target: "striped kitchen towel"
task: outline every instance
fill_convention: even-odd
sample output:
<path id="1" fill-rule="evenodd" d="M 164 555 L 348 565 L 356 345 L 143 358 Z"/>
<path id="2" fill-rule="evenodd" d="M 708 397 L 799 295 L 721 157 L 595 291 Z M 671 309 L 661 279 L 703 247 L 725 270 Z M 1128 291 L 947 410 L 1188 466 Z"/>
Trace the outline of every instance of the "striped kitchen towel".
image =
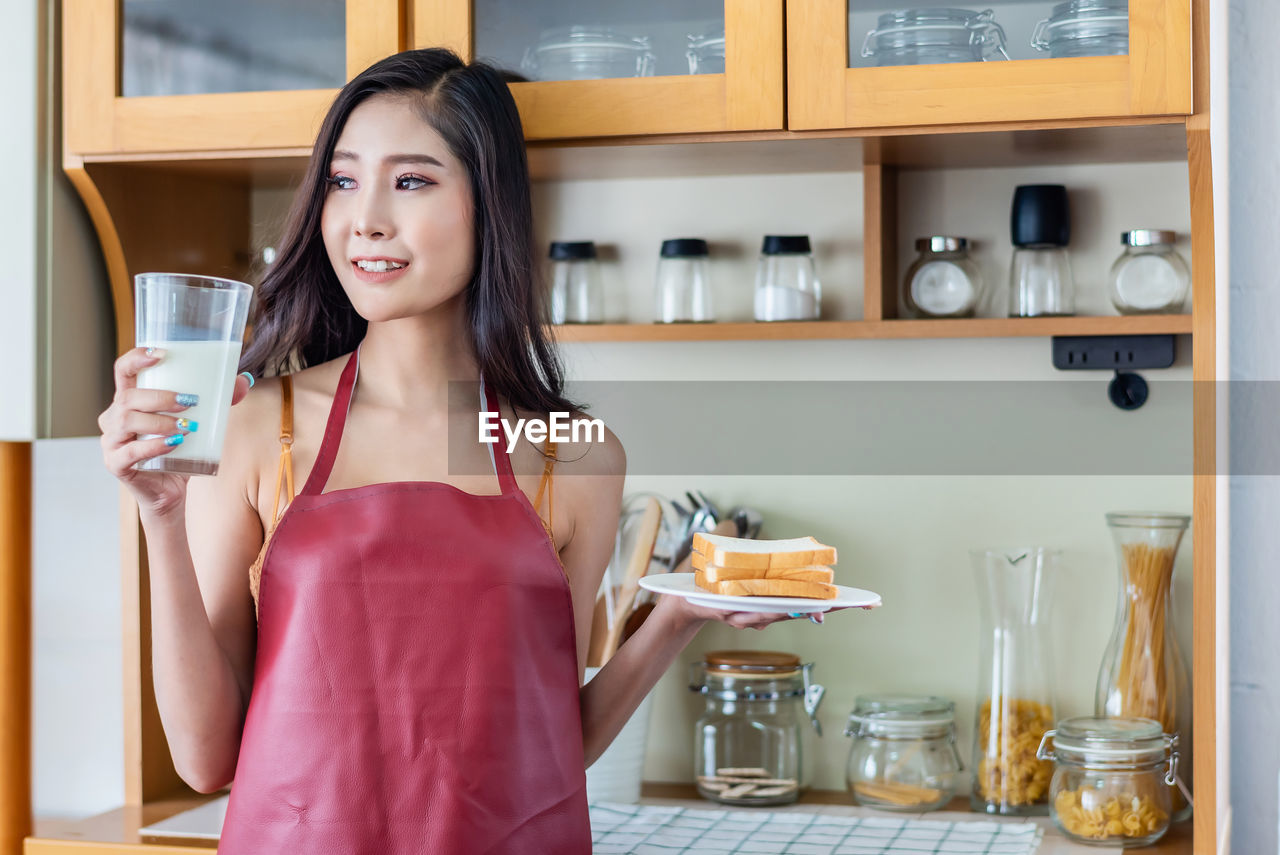
<path id="1" fill-rule="evenodd" d="M 948 822 L 886 817 L 861 817 L 789 812 L 700 809 L 671 806 L 594 803 L 590 807 L 594 855 L 736 855 L 740 853 L 769 853 L 773 855 L 1030 855 L 1037 850 L 1043 831 L 1032 822 L 1002 823 L 991 821 Z"/>

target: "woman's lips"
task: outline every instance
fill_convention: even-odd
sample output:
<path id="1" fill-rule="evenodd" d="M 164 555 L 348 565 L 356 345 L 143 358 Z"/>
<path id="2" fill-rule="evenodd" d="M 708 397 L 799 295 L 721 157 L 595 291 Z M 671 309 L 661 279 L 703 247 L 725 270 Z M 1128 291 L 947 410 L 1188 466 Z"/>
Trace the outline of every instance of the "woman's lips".
<path id="1" fill-rule="evenodd" d="M 351 266 L 354 273 L 357 278 L 362 281 L 374 284 L 380 284 L 392 281 L 407 271 L 409 265 L 407 263 L 402 267 L 395 269 L 391 269 L 381 272 L 376 272 L 364 270 L 356 263 L 352 261 Z"/>

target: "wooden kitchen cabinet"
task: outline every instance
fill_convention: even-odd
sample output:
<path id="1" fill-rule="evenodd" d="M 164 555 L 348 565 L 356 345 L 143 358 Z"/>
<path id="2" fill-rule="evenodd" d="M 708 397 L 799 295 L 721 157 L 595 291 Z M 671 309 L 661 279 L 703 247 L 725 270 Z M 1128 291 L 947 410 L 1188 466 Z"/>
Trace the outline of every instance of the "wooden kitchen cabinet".
<path id="1" fill-rule="evenodd" d="M 528 140 L 636 135 L 771 130 L 783 128 L 783 0 L 656 0 L 647 3 L 602 5 L 584 0 L 545 0 L 536 4 L 517 0 L 411 0 L 410 47 L 449 46 L 465 57 L 485 59 L 531 80 L 511 84 Z M 690 72 L 689 36 L 716 37 L 723 32 L 723 70 Z M 619 75 L 601 79 L 565 79 L 595 72 Z M 577 47 L 568 47 L 570 28 L 578 28 Z M 601 37 L 605 30 L 616 40 L 609 47 Z M 606 56 L 617 57 L 617 64 L 604 69 Z M 628 38 L 636 48 L 629 50 L 619 44 Z M 648 50 L 638 47 L 637 37 L 648 43 Z M 645 76 L 632 76 L 644 66 Z M 539 43 L 549 49 L 538 54 Z"/>
<path id="2" fill-rule="evenodd" d="M 338 88 L 369 64 L 400 49 L 401 5 L 397 0 L 318 0 L 308 15 L 299 15 L 296 3 L 239 1 L 213 4 L 190 0 L 159 4 L 132 0 L 63 0 L 63 60 L 66 152 L 80 157 L 222 150 L 310 148 L 323 117 Z"/>
<path id="3" fill-rule="evenodd" d="M 1216 654 L 1215 356 L 1214 240 L 1208 123 L 1208 0 L 1131 0 L 1130 56 L 881 68 L 852 67 L 849 52 L 866 34 L 850 24 L 850 5 L 860 15 L 865 0 L 647 0 L 651 17 L 679 7 L 697 7 L 698 20 L 675 13 L 679 26 L 665 34 L 669 51 L 697 27 L 722 19 L 726 46 L 725 73 L 663 73 L 648 77 L 518 82 L 511 85 L 530 141 L 530 163 L 538 179 L 769 174 L 799 160 L 815 171 L 863 171 L 861 319 L 790 324 L 605 325 L 557 329 L 561 340 L 643 341 L 788 339 L 803 348 L 806 339 L 978 337 L 1174 333 L 1193 337 L 1195 397 L 1194 555 L 1195 844 L 1184 834 L 1161 851 L 1213 853 L 1219 832 L 1215 759 L 1222 747 L 1215 694 L 1226 668 Z M 586 0 L 344 0 L 341 79 L 321 88 L 130 95 L 122 61 L 125 0 L 64 0 L 65 167 L 93 219 L 107 261 L 115 312 L 111 319 L 120 349 L 132 344 L 132 275 L 165 268 L 251 279 L 255 267 L 250 229 L 256 191 L 296 184 L 335 88 L 370 63 L 403 47 L 442 45 L 519 70 L 519 51 L 501 55 L 490 30 L 537 7 L 596 8 Z M 1106 163 L 1143 160 L 1186 163 L 1192 220 L 1193 291 L 1190 315 L 919 321 L 894 316 L 897 246 L 911 235 L 897 233 L 895 210 L 904 169 Z M 155 808 L 185 791 L 172 766 L 151 688 L 148 571 L 135 505 L 121 496 L 124 654 L 126 813 Z M 27 841 L 28 851 L 168 851 L 130 840 L 128 849 L 86 824 Z M 247 10 L 250 0 L 199 5 L 214 16 Z M 524 43 L 545 28 L 538 20 L 518 33 Z"/>
<path id="4" fill-rule="evenodd" d="M 1018 58 L 1037 55 L 1029 46 L 1035 20 L 1048 18 L 1056 0 L 1022 0 L 997 6 L 996 23 L 1020 12 L 1019 24 L 1003 26 L 1010 59 L 923 65 L 870 65 L 862 55 L 864 39 L 877 22 L 877 14 L 905 5 L 936 7 L 942 3 L 894 4 L 886 0 L 794 0 L 787 4 L 788 127 L 793 130 L 927 126 L 957 124 L 1180 115 L 1192 113 L 1192 73 L 1191 0 L 1129 0 L 1129 55 L 1058 58 Z"/>

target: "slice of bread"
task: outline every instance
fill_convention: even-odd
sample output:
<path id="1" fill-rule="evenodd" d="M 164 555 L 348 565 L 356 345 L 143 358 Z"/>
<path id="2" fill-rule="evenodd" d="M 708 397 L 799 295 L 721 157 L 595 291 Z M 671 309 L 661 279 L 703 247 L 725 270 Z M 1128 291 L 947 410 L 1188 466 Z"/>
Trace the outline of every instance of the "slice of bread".
<path id="1" fill-rule="evenodd" d="M 706 560 L 701 561 L 703 567 L 711 565 L 727 568 L 748 569 L 795 568 L 836 563 L 836 549 L 809 537 L 774 540 L 757 540 L 698 532 L 693 537 L 694 565 L 698 570 L 698 553 Z"/>
<path id="2" fill-rule="evenodd" d="M 837 592 L 835 586 L 821 583 L 780 579 L 745 579 L 708 583 L 706 589 L 713 593 L 736 596 L 791 597 L 822 599 L 835 599 Z"/>
<path id="3" fill-rule="evenodd" d="M 815 566 L 796 568 L 773 568 L 763 571 L 735 568 L 727 568 L 709 565 L 699 569 L 706 581 L 710 583 L 748 579 L 780 579 L 831 584 L 834 578 L 834 572 L 831 567 Z"/>

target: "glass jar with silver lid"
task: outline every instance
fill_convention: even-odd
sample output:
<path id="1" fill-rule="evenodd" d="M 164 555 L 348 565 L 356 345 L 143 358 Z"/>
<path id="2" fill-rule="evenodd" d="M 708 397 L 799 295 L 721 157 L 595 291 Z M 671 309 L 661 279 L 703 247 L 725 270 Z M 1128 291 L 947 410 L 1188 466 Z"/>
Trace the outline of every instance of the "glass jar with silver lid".
<path id="1" fill-rule="evenodd" d="M 1071 0 L 1054 5 L 1050 18 L 1039 21 L 1033 33 L 1031 45 L 1038 51 L 1047 52 L 1053 58 L 1119 55 L 1128 55 L 1129 48 L 1128 0 Z"/>
<path id="2" fill-rule="evenodd" d="M 1111 302 L 1121 314 L 1148 314 L 1180 311 L 1190 289 L 1190 271 L 1188 265 L 1175 248 L 1176 233 L 1169 230 L 1140 229 L 1124 232 L 1121 239 L 1126 249 L 1112 266 L 1109 279 Z"/>
<path id="3" fill-rule="evenodd" d="M 688 49 L 686 53 L 690 74 L 725 74 L 725 31 L 721 29 L 704 35 L 692 34 L 688 35 Z"/>
<path id="4" fill-rule="evenodd" d="M 865 37 L 861 52 L 863 58 L 874 58 L 876 66 L 916 65 L 1008 59 L 1004 30 L 994 21 L 994 12 L 989 9 L 980 12 L 957 8 L 922 8 L 893 11 L 880 15 L 876 26 Z"/>
<path id="5" fill-rule="evenodd" d="M 943 697 L 877 695 L 858 697 L 844 733 L 853 739 L 846 770 L 847 785 L 855 803 L 885 810 L 915 812 L 935 810 L 943 807 L 954 797 L 959 787 L 962 764 L 956 746 L 954 704 Z"/>
<path id="6" fill-rule="evenodd" d="M 816 715 L 825 689 L 812 681 L 812 663 L 802 663 L 797 656 L 785 652 L 736 650 L 708 652 L 702 661 L 691 665 L 690 689 L 705 696 L 705 709 L 695 726 L 694 764 L 697 790 L 700 796 L 727 805 L 772 805 L 793 803 L 812 778 L 812 760 L 821 731 Z"/>
<path id="7" fill-rule="evenodd" d="M 521 64 L 522 70 L 533 80 L 579 80 L 653 76 L 655 61 L 649 37 L 626 34 L 604 26 L 575 26 L 544 30 L 537 45 L 527 49 Z"/>
<path id="8" fill-rule="evenodd" d="M 919 254 L 905 273 L 903 284 L 903 298 L 909 312 L 916 317 L 939 318 L 973 316 L 983 294 L 983 282 L 980 268 L 969 255 L 970 243 L 967 238 L 948 236 L 932 236 L 915 240 L 915 247 Z"/>
<path id="9" fill-rule="evenodd" d="M 1179 786 L 1177 736 L 1163 733 L 1160 724 L 1153 720 L 1134 717 L 1083 716 L 1062 720 L 1042 738 L 1036 757 L 1056 763 L 1050 787 L 1050 816 L 1057 827 L 1071 839 L 1097 846 L 1128 847 L 1148 845 L 1162 838 L 1171 823 L 1173 787 Z"/>

